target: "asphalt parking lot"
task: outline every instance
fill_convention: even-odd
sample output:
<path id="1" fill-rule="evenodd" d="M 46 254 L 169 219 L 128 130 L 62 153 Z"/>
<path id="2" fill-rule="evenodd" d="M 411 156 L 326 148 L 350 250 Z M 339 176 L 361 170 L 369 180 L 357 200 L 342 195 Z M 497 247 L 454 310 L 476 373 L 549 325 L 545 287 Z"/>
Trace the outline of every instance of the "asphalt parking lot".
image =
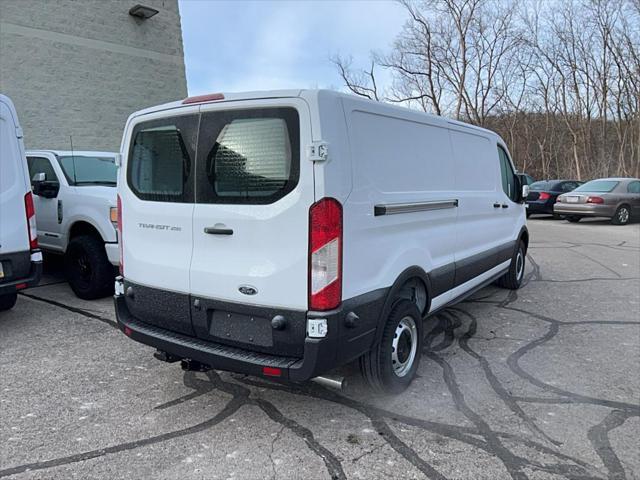
<path id="1" fill-rule="evenodd" d="M 43 279 L 43 285 L 24 292 L 13 311 L 0 314 L 0 477 L 27 479 L 90 479 L 137 478 L 188 479 L 336 478 L 525 479 L 585 478 L 640 479 L 640 224 L 616 227 L 604 221 L 586 221 L 576 224 L 546 219 L 530 219 L 531 241 L 525 286 L 516 293 L 490 287 L 428 321 L 428 335 L 417 380 L 406 393 L 395 397 L 371 395 L 351 366 L 345 369 L 351 386 L 342 393 L 311 384 L 294 387 L 222 372 L 191 373 L 153 359 L 153 350 L 128 339 L 115 328 L 111 299 L 89 302 L 76 299 L 54 268 Z"/>

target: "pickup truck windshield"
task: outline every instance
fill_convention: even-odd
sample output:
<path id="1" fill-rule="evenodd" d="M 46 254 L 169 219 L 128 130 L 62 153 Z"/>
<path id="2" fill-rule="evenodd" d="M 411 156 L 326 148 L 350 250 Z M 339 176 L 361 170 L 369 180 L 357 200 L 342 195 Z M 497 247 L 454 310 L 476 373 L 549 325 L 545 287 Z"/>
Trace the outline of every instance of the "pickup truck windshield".
<path id="1" fill-rule="evenodd" d="M 114 157 L 103 157 L 77 155 L 73 156 L 59 156 L 58 160 L 70 185 L 78 186 L 87 185 L 103 185 L 116 186 L 117 170 Z"/>

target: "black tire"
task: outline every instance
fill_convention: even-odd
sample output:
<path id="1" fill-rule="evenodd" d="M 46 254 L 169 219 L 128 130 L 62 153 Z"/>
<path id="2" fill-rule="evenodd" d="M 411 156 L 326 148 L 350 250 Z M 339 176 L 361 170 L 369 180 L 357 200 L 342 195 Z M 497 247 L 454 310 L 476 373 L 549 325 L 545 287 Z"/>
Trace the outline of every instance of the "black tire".
<path id="1" fill-rule="evenodd" d="M 580 222 L 581 218 L 580 216 L 570 215 L 565 217 L 567 221 L 571 222 L 572 223 L 576 223 Z"/>
<path id="2" fill-rule="evenodd" d="M 65 257 L 65 268 L 67 279 L 74 293 L 81 299 L 92 299 L 101 298 L 113 294 L 114 282 L 114 270 L 108 259 L 102 240 L 93 236 L 83 235 L 72 239 L 69 243 Z"/>
<path id="3" fill-rule="evenodd" d="M 17 293 L 14 293 L 10 294 L 0 295 L 0 311 L 5 311 L 10 309 L 13 308 L 16 303 L 17 299 Z"/>
<path id="4" fill-rule="evenodd" d="M 363 375 L 374 390 L 395 394 L 403 392 L 415 377 L 420 361 L 423 339 L 423 322 L 421 313 L 415 303 L 405 299 L 399 299 L 392 308 L 385 323 L 381 341 L 369 352 L 361 357 L 360 365 Z"/>
<path id="5" fill-rule="evenodd" d="M 523 282 L 526 260 L 526 248 L 524 242 L 520 241 L 519 242 L 513 254 L 509 268 L 506 274 L 499 278 L 496 283 L 499 287 L 514 290 L 519 289 Z"/>
<path id="6" fill-rule="evenodd" d="M 555 220 L 557 220 L 561 219 L 561 216 L 558 214 L 554 214 L 556 213 L 552 214 L 552 218 Z"/>
<path id="7" fill-rule="evenodd" d="M 624 225 L 628 224 L 631 218 L 631 211 L 629 206 L 625 205 L 621 205 L 616 211 L 614 215 L 611 219 L 611 223 L 614 225 Z"/>

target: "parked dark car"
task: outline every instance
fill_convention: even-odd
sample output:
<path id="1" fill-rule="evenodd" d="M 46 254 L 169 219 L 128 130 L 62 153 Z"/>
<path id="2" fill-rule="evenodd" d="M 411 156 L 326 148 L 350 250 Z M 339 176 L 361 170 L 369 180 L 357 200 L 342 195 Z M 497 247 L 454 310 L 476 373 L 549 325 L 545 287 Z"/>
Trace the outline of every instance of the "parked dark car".
<path id="1" fill-rule="evenodd" d="M 634 178 L 606 178 L 589 181 L 570 193 L 559 196 L 554 208 L 555 214 L 564 215 L 569 222 L 577 222 L 584 217 L 609 217 L 614 225 L 625 225 L 633 218 L 640 218 L 640 179 Z"/>
<path id="2" fill-rule="evenodd" d="M 576 180 L 547 180 L 545 181 L 536 181 L 530 185 L 530 192 L 526 199 L 527 205 L 527 216 L 534 214 L 548 214 L 557 216 L 554 212 L 554 205 L 558 196 L 571 191 L 584 183 Z"/>
<path id="3" fill-rule="evenodd" d="M 526 173 L 522 173 L 520 174 L 523 179 L 523 185 L 530 185 L 534 183 L 535 181 L 535 179 L 530 175 Z"/>

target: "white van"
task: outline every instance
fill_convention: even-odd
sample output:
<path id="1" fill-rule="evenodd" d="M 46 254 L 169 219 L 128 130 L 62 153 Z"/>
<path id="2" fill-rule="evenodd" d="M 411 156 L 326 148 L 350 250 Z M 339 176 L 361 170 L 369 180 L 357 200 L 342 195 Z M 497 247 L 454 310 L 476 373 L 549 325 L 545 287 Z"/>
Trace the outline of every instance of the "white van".
<path id="1" fill-rule="evenodd" d="M 141 111 L 130 116 L 124 132 L 118 187 L 122 278 L 117 279 L 115 302 L 119 327 L 132 339 L 158 348 L 157 358 L 233 371 L 303 382 L 359 358 L 363 373 L 373 386 L 389 392 L 403 391 L 414 377 L 420 357 L 423 332 L 422 319 L 494 281 L 515 290 L 522 282 L 528 240 L 521 184 L 502 139 L 490 131 L 438 117 L 330 91 L 299 90 L 199 96 Z"/>
<path id="2" fill-rule="evenodd" d="M 22 132 L 14 105 L 8 97 L 0 94 L 0 311 L 7 310 L 15 305 L 18 291 L 38 283 L 42 272 L 42 255 L 38 246 L 34 204 L 28 176 Z"/>

